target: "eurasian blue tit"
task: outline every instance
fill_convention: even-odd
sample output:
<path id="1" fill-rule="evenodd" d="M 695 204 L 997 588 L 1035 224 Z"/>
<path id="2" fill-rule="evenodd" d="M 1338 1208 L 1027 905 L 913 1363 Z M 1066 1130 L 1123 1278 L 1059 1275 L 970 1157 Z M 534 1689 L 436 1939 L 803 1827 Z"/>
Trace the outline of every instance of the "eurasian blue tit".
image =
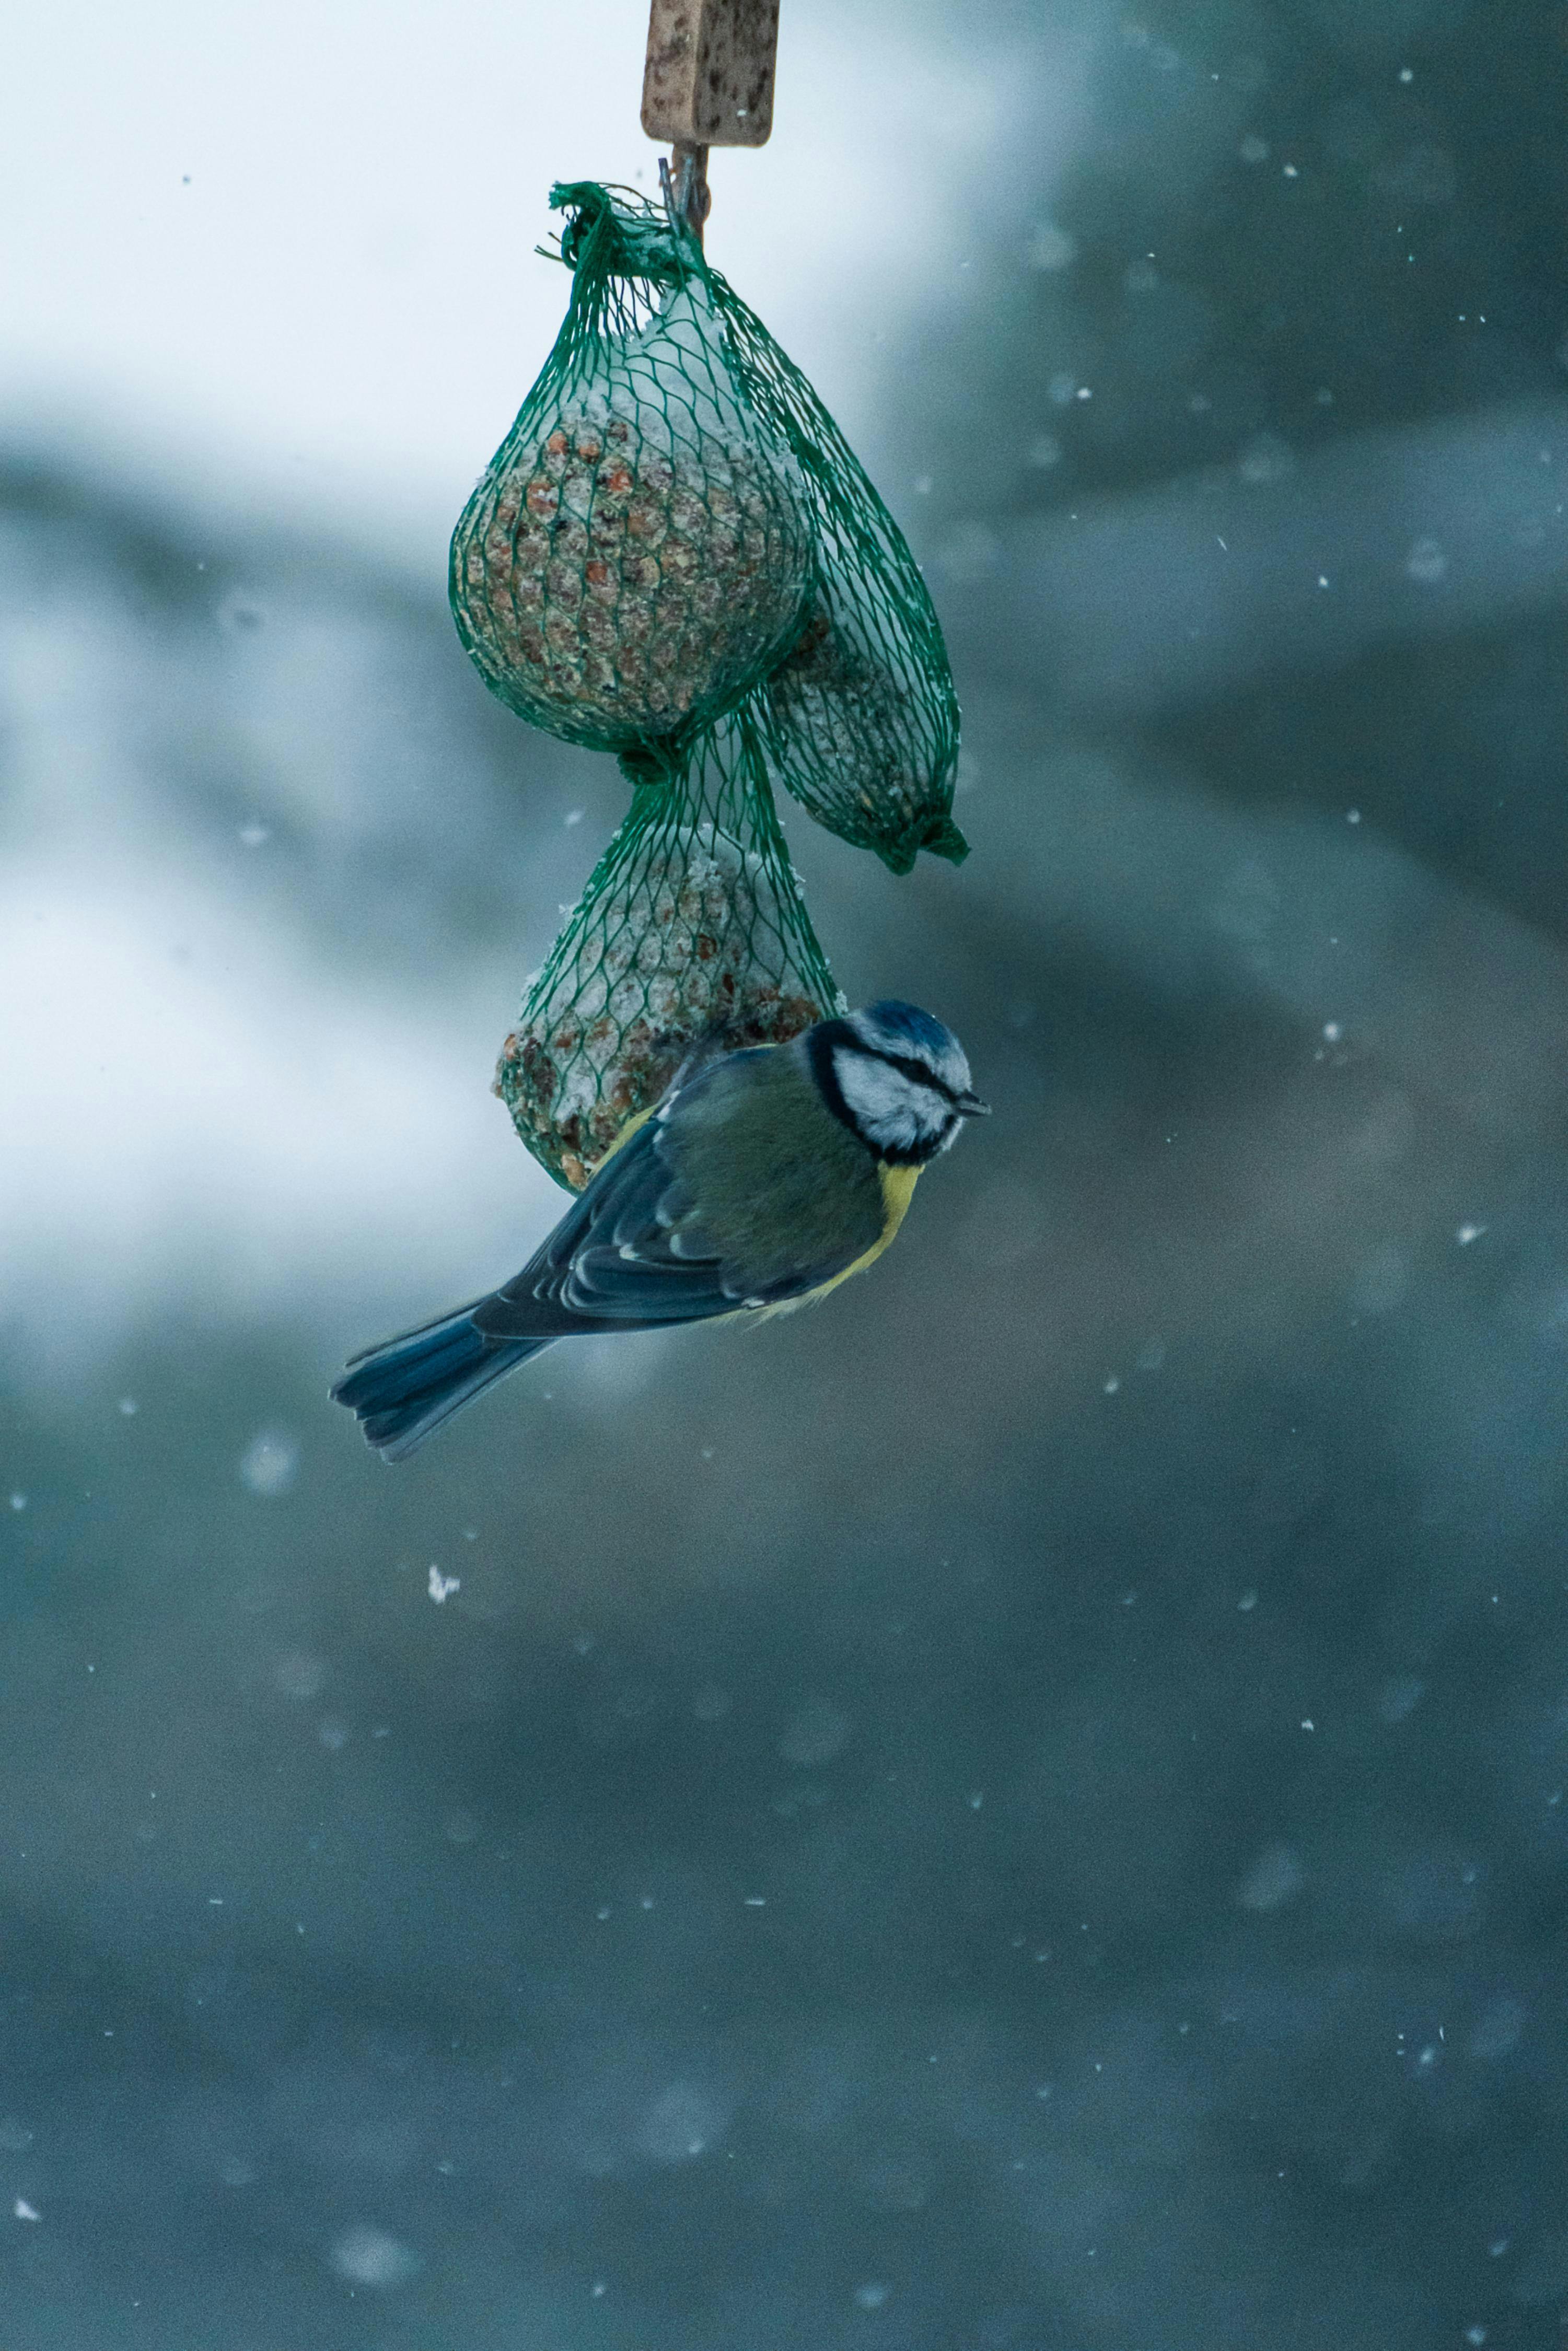
<path id="1" fill-rule="evenodd" d="M 957 1039 L 932 1015 L 903 1002 L 883 1001 L 846 1018 L 824 1019 L 786 1045 L 723 1051 L 722 1041 L 688 1058 L 657 1107 L 630 1122 L 571 1207 L 519 1274 L 493 1293 L 355 1358 L 330 1393 L 359 1416 L 370 1443 L 390 1461 L 403 1458 L 466 1403 L 556 1339 L 583 1332 L 632 1332 L 703 1320 L 765 1314 L 820 1299 L 881 1255 L 899 1229 L 922 1167 L 953 1143 L 966 1118 L 985 1113 Z"/>

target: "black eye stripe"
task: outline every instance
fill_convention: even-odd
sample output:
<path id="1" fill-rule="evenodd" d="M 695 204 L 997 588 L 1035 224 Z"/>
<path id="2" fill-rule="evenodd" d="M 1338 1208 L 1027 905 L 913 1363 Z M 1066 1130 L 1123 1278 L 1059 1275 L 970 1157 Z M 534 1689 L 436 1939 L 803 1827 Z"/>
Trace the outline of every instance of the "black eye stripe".
<path id="1" fill-rule="evenodd" d="M 913 1081 L 936 1092 L 951 1103 L 956 1102 L 956 1093 L 925 1063 L 885 1050 L 879 1050 L 878 1057 Z"/>

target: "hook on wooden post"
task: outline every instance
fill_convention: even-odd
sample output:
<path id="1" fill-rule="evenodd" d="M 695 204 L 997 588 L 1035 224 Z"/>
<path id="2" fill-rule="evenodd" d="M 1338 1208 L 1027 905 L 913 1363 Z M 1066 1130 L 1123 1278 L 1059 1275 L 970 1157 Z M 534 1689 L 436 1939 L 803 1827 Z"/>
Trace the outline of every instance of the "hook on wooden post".
<path id="1" fill-rule="evenodd" d="M 709 205 L 706 169 L 710 146 L 761 146 L 771 132 L 779 0 L 652 0 L 642 113 L 643 129 L 652 140 L 670 143 L 674 200 L 700 238 Z"/>
<path id="2" fill-rule="evenodd" d="M 670 200 L 673 208 L 686 221 L 701 244 L 706 222 L 711 207 L 711 193 L 706 178 L 708 145 L 676 141 L 673 144 L 668 172 L 671 183 Z"/>

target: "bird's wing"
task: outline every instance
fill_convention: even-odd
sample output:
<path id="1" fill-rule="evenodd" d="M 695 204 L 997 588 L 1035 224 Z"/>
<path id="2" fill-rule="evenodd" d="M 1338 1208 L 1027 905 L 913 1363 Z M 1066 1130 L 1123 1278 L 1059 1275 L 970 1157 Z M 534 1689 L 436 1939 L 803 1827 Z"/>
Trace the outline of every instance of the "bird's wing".
<path id="1" fill-rule="evenodd" d="M 744 1071 L 735 1066 L 765 1057 L 747 1051 L 703 1071 L 609 1159 L 526 1268 L 472 1312 L 473 1326 L 493 1339 L 540 1338 L 594 1329 L 649 1327 L 711 1318 L 750 1305 L 777 1304 L 802 1296 L 846 1266 L 866 1246 L 858 1223 L 824 1249 L 820 1234 L 802 1232 L 799 1260 L 753 1265 L 751 1249 L 726 1247 L 681 1165 L 687 1128 L 701 1123 L 705 1152 L 725 1157 L 726 1126 L 755 1115 Z M 700 1123 L 685 1115 L 701 1108 Z"/>

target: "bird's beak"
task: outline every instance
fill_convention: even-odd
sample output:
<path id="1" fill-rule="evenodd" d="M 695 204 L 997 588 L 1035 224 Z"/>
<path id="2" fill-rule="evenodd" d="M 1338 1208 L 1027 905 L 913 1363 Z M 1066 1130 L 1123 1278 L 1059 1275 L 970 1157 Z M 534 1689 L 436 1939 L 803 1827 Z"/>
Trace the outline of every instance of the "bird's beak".
<path id="1" fill-rule="evenodd" d="M 970 1091 L 956 1098 L 955 1106 L 960 1114 L 966 1117 L 990 1115 L 990 1106 Z"/>

